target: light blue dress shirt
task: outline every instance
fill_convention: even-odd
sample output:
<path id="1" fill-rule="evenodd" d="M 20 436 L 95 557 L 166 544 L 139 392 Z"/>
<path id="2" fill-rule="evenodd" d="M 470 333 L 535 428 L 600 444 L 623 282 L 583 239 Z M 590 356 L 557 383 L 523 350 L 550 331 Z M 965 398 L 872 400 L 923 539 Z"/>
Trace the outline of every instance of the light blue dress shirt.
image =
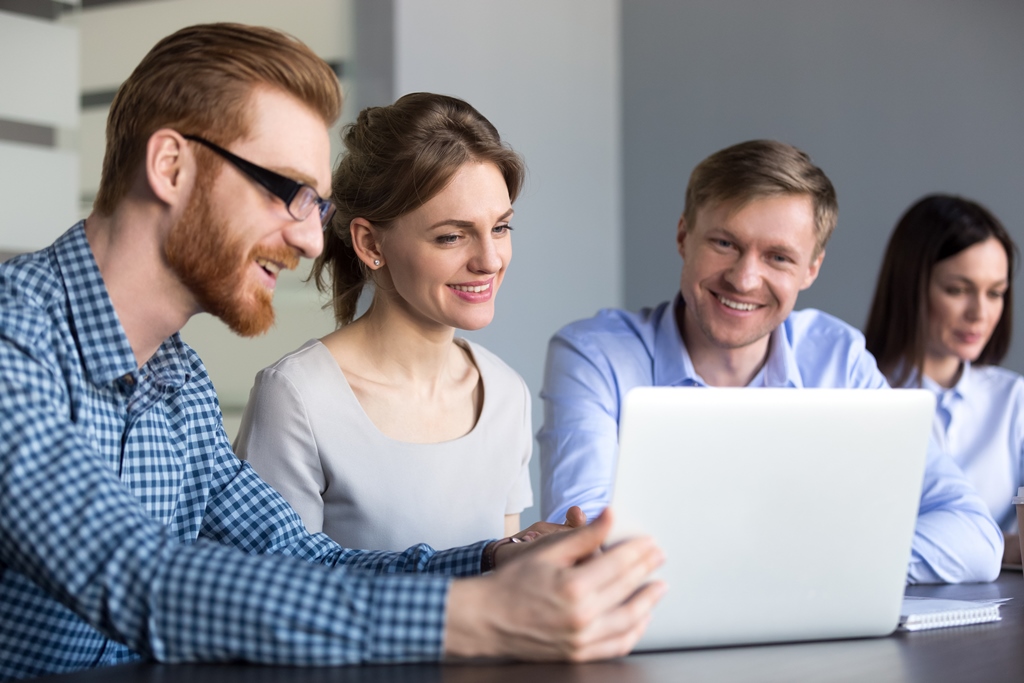
<path id="1" fill-rule="evenodd" d="M 569 324 L 553 337 L 549 345 L 542 396 L 544 403 L 544 424 L 537 436 L 540 445 L 542 518 L 562 522 L 569 506 L 580 505 L 589 517 L 597 514 L 609 504 L 614 477 L 619 419 L 623 397 L 636 386 L 707 386 L 694 368 L 677 328 L 674 307 L 683 303 L 678 295 L 675 300 L 636 313 L 614 309 L 601 310 L 595 317 Z M 929 451 L 908 576 L 910 582 L 948 582 L 991 581 L 998 575 L 1002 550 L 1002 538 L 986 507 L 953 462 L 933 447 Z M 888 384 L 865 348 L 862 334 L 836 318 L 815 310 L 795 311 L 772 333 L 767 360 L 749 387 L 888 388 Z"/>
<path id="2" fill-rule="evenodd" d="M 966 362 L 956 386 L 946 389 L 924 376 L 922 387 L 931 390 L 937 399 L 934 433 L 936 442 L 959 466 L 987 506 L 996 521 L 1006 533 L 1017 532 L 1015 507 L 1010 503 L 1019 486 L 1024 486 L 1024 377 L 1008 370 L 993 366 L 974 366 Z"/>

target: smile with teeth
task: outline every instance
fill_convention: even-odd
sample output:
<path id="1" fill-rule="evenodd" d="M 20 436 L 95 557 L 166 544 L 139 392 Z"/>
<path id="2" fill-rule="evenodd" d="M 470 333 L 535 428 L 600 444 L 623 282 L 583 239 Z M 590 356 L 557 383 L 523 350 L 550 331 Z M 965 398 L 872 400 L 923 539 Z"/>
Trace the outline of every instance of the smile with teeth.
<path id="1" fill-rule="evenodd" d="M 278 263 L 258 256 L 255 260 L 257 264 L 272 275 L 277 275 L 283 266 Z"/>
<path id="2" fill-rule="evenodd" d="M 448 286 L 456 290 L 465 292 L 478 293 L 483 292 L 489 290 L 491 283 L 489 282 L 483 285 L 474 286 L 456 285 L 450 285 Z"/>
<path id="3" fill-rule="evenodd" d="M 752 311 L 759 307 L 759 304 L 737 302 L 726 298 L 720 295 L 716 295 L 716 297 L 722 304 L 728 308 L 740 311 Z"/>

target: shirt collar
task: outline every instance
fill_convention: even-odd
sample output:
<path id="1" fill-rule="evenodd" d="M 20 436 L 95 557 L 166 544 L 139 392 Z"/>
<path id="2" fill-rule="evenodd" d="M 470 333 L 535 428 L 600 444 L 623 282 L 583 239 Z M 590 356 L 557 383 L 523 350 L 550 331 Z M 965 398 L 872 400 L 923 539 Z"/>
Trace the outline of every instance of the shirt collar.
<path id="1" fill-rule="evenodd" d="M 970 392 L 971 377 L 973 372 L 970 361 L 964 361 L 960 376 L 956 384 L 948 389 L 943 387 L 926 375 L 922 376 L 921 386 L 933 392 L 941 400 L 946 397 L 962 400 L 966 398 Z"/>
<path id="2" fill-rule="evenodd" d="M 770 338 L 768 358 L 760 374 L 763 374 L 763 386 L 768 387 L 797 388 L 804 388 L 792 341 L 787 333 L 789 329 L 785 323 L 773 330 Z M 751 386 L 757 386 L 752 382 Z"/>
<path id="3" fill-rule="evenodd" d="M 707 386 L 706 382 L 697 374 L 679 331 L 675 311 L 685 305 L 679 293 L 669 305 L 665 306 L 655 330 L 654 378 L 656 386 L 669 386 L 690 385 Z M 767 361 L 748 386 L 783 387 L 803 387 L 793 347 L 783 324 L 772 331 Z"/>
<path id="4" fill-rule="evenodd" d="M 705 385 L 705 382 L 696 373 L 681 337 L 675 314 L 676 308 L 684 305 L 680 293 L 665 307 L 655 327 L 653 369 L 655 386 Z"/>
<path id="5" fill-rule="evenodd" d="M 56 262 L 63 282 L 68 304 L 68 318 L 72 333 L 76 338 L 82 359 L 84 372 L 89 381 L 98 386 L 106 385 L 128 374 L 134 378 L 137 373 L 136 359 L 110 298 L 85 234 L 85 222 L 81 221 L 56 241 L 53 246 Z M 142 374 L 150 374 L 159 385 L 180 386 L 188 379 L 185 345 L 176 333 L 164 342 L 150 360 L 144 365 Z"/>

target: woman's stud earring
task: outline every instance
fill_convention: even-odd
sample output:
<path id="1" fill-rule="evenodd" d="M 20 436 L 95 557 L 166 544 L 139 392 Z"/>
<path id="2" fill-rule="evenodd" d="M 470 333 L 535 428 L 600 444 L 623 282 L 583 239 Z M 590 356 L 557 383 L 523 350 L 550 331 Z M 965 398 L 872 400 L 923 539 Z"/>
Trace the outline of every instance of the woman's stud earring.
<path id="1" fill-rule="evenodd" d="M 373 263 L 375 267 L 376 266 L 380 266 L 381 262 L 379 259 L 374 259 Z"/>

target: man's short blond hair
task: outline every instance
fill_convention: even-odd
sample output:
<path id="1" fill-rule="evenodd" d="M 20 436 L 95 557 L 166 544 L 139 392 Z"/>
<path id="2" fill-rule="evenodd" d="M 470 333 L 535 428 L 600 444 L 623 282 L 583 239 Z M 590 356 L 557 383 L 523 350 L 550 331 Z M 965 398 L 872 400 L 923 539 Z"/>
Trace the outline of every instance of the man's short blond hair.
<path id="1" fill-rule="evenodd" d="M 697 211 L 705 206 L 729 202 L 741 207 L 756 199 L 787 195 L 807 195 L 812 201 L 815 222 L 816 242 L 815 255 L 821 253 L 837 224 L 838 208 L 835 191 L 831 182 L 822 170 L 812 163 L 808 155 L 791 145 L 771 140 L 751 140 L 734 145 L 714 153 L 698 164 L 691 174 L 685 197 L 684 217 L 686 226 L 694 226 Z"/>

